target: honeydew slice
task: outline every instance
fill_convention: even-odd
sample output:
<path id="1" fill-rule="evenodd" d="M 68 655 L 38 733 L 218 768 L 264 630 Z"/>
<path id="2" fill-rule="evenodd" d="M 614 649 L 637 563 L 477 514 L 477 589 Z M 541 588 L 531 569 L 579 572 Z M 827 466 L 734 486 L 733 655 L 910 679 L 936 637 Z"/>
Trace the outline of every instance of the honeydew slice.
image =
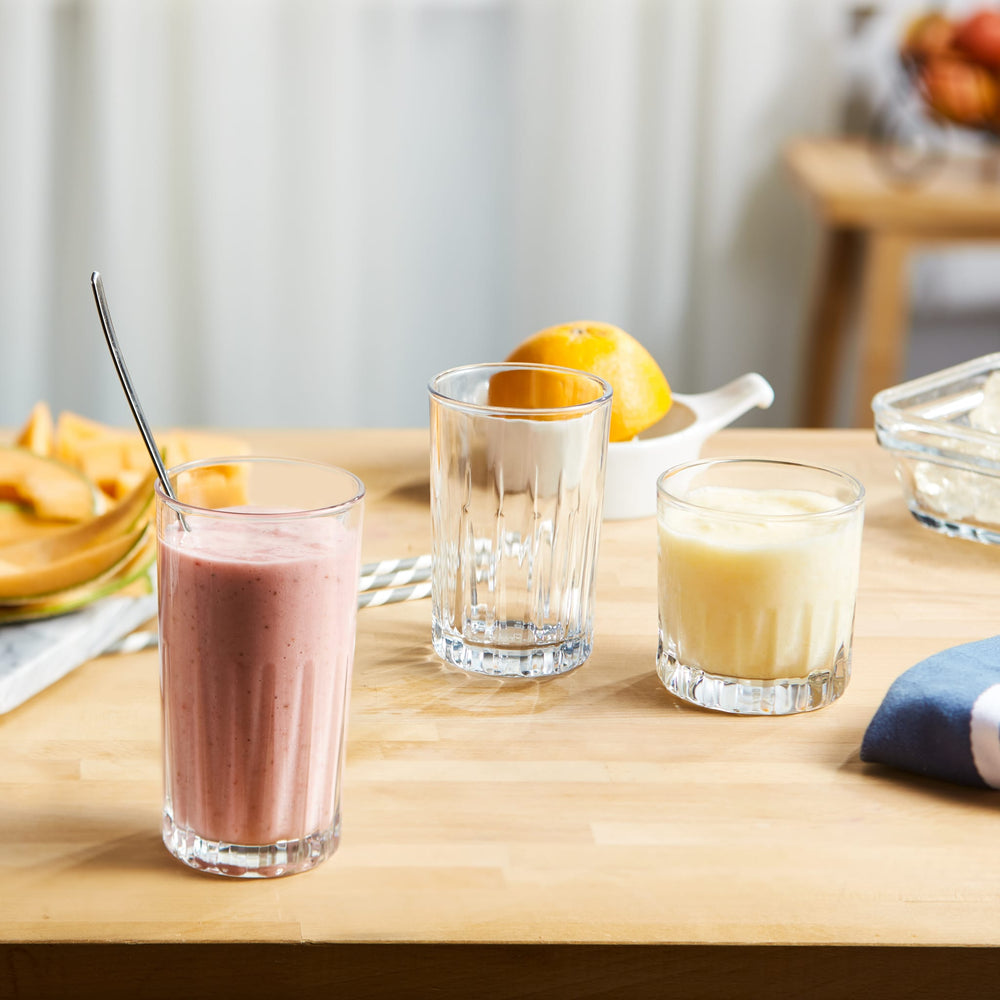
<path id="1" fill-rule="evenodd" d="M 153 588 L 150 571 L 155 561 L 155 535 L 150 527 L 146 535 L 146 540 L 134 554 L 128 557 L 111 576 L 79 586 L 55 593 L 41 600 L 32 600 L 16 605 L 0 605 L 0 625 L 52 617 L 73 611 L 101 598 L 134 590 L 138 595 L 151 593 Z"/>
<path id="2" fill-rule="evenodd" d="M 52 458 L 39 455 L 23 447 L 0 447 L 0 501 L 13 501 L 29 505 L 40 518 L 70 522 L 87 520 L 99 511 L 100 493 L 94 483 L 78 470 Z"/>
<path id="3" fill-rule="evenodd" d="M 134 529 L 150 508 L 153 496 L 153 483 L 157 472 L 151 467 L 137 487 L 111 510 L 82 524 L 66 527 L 55 533 L 0 546 L 0 578 L 6 566 L 27 570 L 33 568 L 41 569 L 79 554 L 85 550 L 98 547 Z"/>
<path id="4" fill-rule="evenodd" d="M 152 525 L 146 523 L 113 539 L 86 548 L 64 558 L 44 564 L 26 568 L 15 563 L 5 562 L 0 554 L 0 604 L 18 604 L 32 602 L 89 582 L 96 583 L 111 577 L 141 547 L 152 532 Z"/>

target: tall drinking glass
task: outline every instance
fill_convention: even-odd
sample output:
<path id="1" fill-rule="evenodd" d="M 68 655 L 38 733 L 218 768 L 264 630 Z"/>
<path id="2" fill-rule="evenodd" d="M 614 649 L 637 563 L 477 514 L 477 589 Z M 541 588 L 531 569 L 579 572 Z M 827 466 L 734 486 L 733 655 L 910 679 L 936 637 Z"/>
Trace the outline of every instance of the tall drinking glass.
<path id="1" fill-rule="evenodd" d="M 656 671 L 667 688 L 679 697 L 707 708 L 742 714 L 790 714 L 819 708 L 841 697 L 850 677 L 853 627 L 860 558 L 864 488 L 855 478 L 836 470 L 788 462 L 752 459 L 709 459 L 676 466 L 658 480 L 659 569 L 659 648 Z"/>
<path id="2" fill-rule="evenodd" d="M 354 646 L 364 488 L 358 477 L 335 467 L 298 460 L 252 457 L 198 461 L 172 469 L 169 476 L 177 499 L 167 497 L 158 483 L 156 499 L 164 786 L 163 839 L 170 853 L 194 868 L 228 876 L 259 877 L 289 874 L 312 868 L 335 851 L 340 835 L 340 787 Z"/>
<path id="3" fill-rule="evenodd" d="M 594 582 L 601 518 L 612 393 L 606 381 L 587 373 L 544 365 L 488 364 L 455 368 L 439 375 L 430 382 L 432 544 L 432 628 L 434 649 L 444 660 L 469 672 L 528 678 L 562 674 L 582 664 L 592 651 Z"/>

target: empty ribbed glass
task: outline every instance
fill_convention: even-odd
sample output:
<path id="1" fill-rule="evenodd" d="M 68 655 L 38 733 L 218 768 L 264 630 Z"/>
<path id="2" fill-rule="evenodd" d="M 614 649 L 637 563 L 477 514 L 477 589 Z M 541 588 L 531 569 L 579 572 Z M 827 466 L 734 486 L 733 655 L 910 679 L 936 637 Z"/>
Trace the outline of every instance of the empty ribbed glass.
<path id="1" fill-rule="evenodd" d="M 611 404 L 611 386 L 595 376 L 547 365 L 471 365 L 442 373 L 430 383 L 431 493 L 433 537 L 432 615 L 434 648 L 445 661 L 468 671 L 501 676 L 536 677 L 561 674 L 583 663 L 592 651 L 594 582 L 601 517 Z"/>

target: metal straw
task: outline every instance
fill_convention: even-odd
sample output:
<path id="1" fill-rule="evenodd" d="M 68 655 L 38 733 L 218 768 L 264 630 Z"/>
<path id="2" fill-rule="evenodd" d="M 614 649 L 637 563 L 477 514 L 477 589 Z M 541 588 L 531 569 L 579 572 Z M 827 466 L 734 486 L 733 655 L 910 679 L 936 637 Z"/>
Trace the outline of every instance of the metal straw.
<path id="1" fill-rule="evenodd" d="M 137 395 L 114 329 L 100 273 L 94 270 L 91 277 L 92 288 L 103 331 L 120 381 L 132 413 L 165 493 L 170 498 L 176 500 L 176 496 Z M 188 527 L 182 514 L 179 519 L 184 529 Z"/>

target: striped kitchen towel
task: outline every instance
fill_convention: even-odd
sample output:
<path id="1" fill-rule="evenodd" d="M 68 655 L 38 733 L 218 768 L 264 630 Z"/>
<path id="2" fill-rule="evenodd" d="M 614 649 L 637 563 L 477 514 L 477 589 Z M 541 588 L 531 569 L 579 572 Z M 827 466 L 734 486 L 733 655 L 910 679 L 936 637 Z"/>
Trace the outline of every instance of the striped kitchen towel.
<path id="1" fill-rule="evenodd" d="M 867 729 L 861 748 L 861 760 L 886 764 L 915 773 L 972 786 L 1000 789 L 1000 636 L 941 651 L 913 666 L 894 681 Z"/>

